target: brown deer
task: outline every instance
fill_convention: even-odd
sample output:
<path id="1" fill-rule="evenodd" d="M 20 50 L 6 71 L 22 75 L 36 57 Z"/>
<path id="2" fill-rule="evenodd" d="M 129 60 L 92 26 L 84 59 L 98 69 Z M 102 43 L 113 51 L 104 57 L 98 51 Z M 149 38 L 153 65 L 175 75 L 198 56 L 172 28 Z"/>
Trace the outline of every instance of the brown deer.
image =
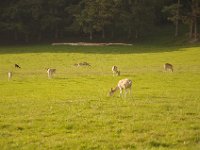
<path id="1" fill-rule="evenodd" d="M 15 64 L 15 68 L 22 68 L 17 64 Z"/>
<path id="2" fill-rule="evenodd" d="M 73 65 L 77 67 L 84 66 L 92 66 L 87 62 L 81 62 L 80 63 L 76 63 Z"/>
<path id="3" fill-rule="evenodd" d="M 171 70 L 172 73 L 173 71 L 173 65 L 169 63 L 165 63 L 164 66 L 164 70 L 166 71 Z"/>

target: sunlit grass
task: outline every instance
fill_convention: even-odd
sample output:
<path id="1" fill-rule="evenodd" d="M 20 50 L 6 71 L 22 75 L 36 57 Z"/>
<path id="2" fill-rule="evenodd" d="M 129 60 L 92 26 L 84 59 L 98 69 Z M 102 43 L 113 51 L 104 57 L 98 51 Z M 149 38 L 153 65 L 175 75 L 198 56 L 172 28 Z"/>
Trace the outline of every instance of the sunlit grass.
<path id="1" fill-rule="evenodd" d="M 170 46 L 172 47 L 148 45 L 94 47 L 34 45 L 36 46 L 10 46 L 0 47 L 0 141 L 1 149 L 200 149 L 200 96 L 199 92 L 200 86 L 200 47 L 186 47 Z M 112 98 L 107 95 L 110 88 L 116 86 L 118 81 L 123 78 L 129 78 L 133 80 L 133 95 L 126 98 L 120 98 L 117 92 Z M 49 67 L 56 68 L 57 72 L 53 79 L 48 79 L 45 68 Z M 174 72 L 163 72 L 163 64 L 167 62 L 174 64 Z M 117 77 L 112 77 L 111 67 L 116 64 L 121 72 L 121 76 Z M 85 61 L 89 62 L 92 67 L 74 67 L 72 64 Z M 7 71 L 13 71 L 13 77 L 11 81 L 7 81 Z M 20 65 L 23 69 L 14 69 L 15 62 Z"/>

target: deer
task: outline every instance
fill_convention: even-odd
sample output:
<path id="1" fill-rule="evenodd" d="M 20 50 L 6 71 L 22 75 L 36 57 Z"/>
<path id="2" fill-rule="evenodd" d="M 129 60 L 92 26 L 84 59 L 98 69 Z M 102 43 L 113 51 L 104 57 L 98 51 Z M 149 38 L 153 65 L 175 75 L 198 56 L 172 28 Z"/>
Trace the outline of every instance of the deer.
<path id="1" fill-rule="evenodd" d="M 76 63 L 73 65 L 77 67 L 84 66 L 92 66 L 87 62 L 81 62 L 80 63 Z"/>
<path id="2" fill-rule="evenodd" d="M 112 66 L 112 67 L 113 76 L 117 75 L 115 76 L 120 76 L 120 71 L 119 71 L 117 66 Z"/>
<path id="3" fill-rule="evenodd" d="M 15 64 L 15 68 L 22 68 L 17 64 Z"/>
<path id="4" fill-rule="evenodd" d="M 171 70 L 172 73 L 173 71 L 173 65 L 169 63 L 165 63 L 164 66 L 164 70 L 166 71 Z"/>
<path id="5" fill-rule="evenodd" d="M 92 66 L 87 62 L 84 62 L 80 63 L 80 65 L 85 66 Z"/>
<path id="6" fill-rule="evenodd" d="M 12 72 L 8 72 L 8 81 L 11 80 L 12 76 Z"/>
<path id="7" fill-rule="evenodd" d="M 57 73 L 56 72 L 56 69 L 48 68 L 47 70 L 48 78 L 52 78 L 53 74 Z"/>
<path id="8" fill-rule="evenodd" d="M 111 96 L 118 90 L 120 90 L 120 97 L 122 97 L 123 95 L 123 90 L 125 90 L 124 96 L 127 97 L 126 96 L 127 92 L 128 94 L 128 89 L 131 96 L 132 84 L 132 80 L 125 78 L 127 79 L 123 79 L 119 81 L 117 85 L 114 89 L 112 87 L 109 93 L 109 96 Z"/>

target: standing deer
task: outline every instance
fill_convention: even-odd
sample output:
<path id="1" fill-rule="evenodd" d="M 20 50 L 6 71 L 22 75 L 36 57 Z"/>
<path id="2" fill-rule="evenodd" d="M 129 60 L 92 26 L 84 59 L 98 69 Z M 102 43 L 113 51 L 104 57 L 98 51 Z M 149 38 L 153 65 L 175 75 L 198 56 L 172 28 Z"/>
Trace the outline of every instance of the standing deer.
<path id="1" fill-rule="evenodd" d="M 55 74 L 56 70 L 57 69 L 48 68 L 47 70 L 48 78 L 52 78 L 53 74 Z"/>
<path id="2" fill-rule="evenodd" d="M 173 71 L 173 65 L 168 63 L 165 63 L 164 66 L 164 70 L 166 71 L 171 70 L 172 73 Z"/>
<path id="3" fill-rule="evenodd" d="M 120 97 L 122 97 L 123 95 L 123 90 L 125 90 L 125 95 L 124 93 L 125 98 L 128 91 L 128 89 L 130 94 L 131 94 L 132 86 L 132 80 L 125 78 L 127 79 L 123 79 L 119 81 L 117 86 L 113 89 L 111 87 L 110 93 L 109 91 L 109 96 L 111 96 L 118 90 L 120 90 Z"/>
<path id="4" fill-rule="evenodd" d="M 119 71 L 117 66 L 113 66 L 112 68 L 113 76 L 116 76 L 114 75 L 120 76 L 120 71 Z"/>
<path id="5" fill-rule="evenodd" d="M 8 72 L 8 80 L 11 80 L 12 76 L 12 72 Z"/>

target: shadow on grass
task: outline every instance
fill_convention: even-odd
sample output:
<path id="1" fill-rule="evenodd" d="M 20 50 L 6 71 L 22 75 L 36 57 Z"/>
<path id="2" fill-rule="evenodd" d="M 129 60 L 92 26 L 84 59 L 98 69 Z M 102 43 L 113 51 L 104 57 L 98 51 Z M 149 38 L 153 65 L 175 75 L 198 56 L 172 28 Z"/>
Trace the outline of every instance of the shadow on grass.
<path id="1" fill-rule="evenodd" d="M 152 141 L 148 144 L 152 147 L 166 147 L 166 148 L 171 146 L 169 144 L 156 141 Z"/>
<path id="2" fill-rule="evenodd" d="M 50 45 L 26 45 L 0 46 L 0 54 L 12 54 L 31 53 L 76 53 L 95 54 L 129 54 L 133 53 L 137 54 L 146 53 L 158 53 L 163 52 L 180 51 L 184 49 L 182 48 L 197 47 L 200 45 L 178 45 L 180 46 L 172 45 L 167 45 L 151 44 L 147 44 L 143 43 L 145 44 L 133 44 L 133 46 L 69 46 L 63 45 L 53 46 L 49 44 Z"/>

